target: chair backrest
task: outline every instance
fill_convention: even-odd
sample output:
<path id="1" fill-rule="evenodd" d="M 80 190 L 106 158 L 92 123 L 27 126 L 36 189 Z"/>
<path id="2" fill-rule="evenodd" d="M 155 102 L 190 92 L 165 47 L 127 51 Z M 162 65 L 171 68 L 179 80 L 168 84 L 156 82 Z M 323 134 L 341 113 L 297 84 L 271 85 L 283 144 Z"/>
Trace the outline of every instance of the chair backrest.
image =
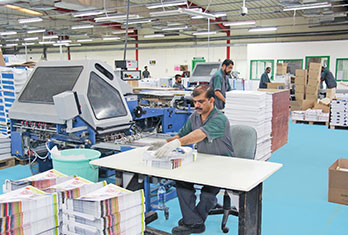
<path id="1" fill-rule="evenodd" d="M 257 133 L 255 129 L 255 128 L 249 126 L 241 125 L 231 125 L 230 128 L 232 141 L 232 145 L 234 152 L 234 157 L 249 159 L 254 159 L 255 157 L 257 142 Z"/>

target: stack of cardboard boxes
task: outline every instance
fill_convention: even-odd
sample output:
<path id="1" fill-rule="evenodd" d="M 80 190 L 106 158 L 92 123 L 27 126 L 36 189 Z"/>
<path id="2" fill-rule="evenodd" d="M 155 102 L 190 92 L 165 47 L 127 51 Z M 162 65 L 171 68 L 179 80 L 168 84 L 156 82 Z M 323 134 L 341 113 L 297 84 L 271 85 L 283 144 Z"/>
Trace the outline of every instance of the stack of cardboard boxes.
<path id="1" fill-rule="evenodd" d="M 287 70 L 288 64 L 286 63 L 278 63 L 277 66 L 276 74 L 279 75 L 283 75 L 287 74 Z"/>
<path id="2" fill-rule="evenodd" d="M 298 69 L 296 70 L 295 87 L 295 95 L 296 101 L 303 101 L 305 98 L 305 87 L 307 83 L 307 70 L 302 70 Z"/>
<path id="3" fill-rule="evenodd" d="M 318 91 L 320 87 L 321 68 L 321 64 L 319 63 L 310 63 L 309 67 L 308 78 L 308 83 L 307 83 L 305 95 L 307 100 L 317 100 L 318 98 Z"/>

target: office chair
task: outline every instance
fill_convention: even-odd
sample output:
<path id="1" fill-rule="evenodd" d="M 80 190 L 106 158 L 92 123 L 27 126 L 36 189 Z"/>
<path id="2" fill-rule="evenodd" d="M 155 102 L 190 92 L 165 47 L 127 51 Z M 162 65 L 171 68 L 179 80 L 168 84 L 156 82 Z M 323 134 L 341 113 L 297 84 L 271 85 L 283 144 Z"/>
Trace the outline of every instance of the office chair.
<path id="1" fill-rule="evenodd" d="M 234 152 L 234 157 L 249 159 L 254 159 L 255 157 L 257 142 L 257 134 L 256 130 L 252 127 L 243 125 L 231 125 L 230 130 L 231 132 L 232 144 Z M 221 223 L 221 228 L 224 233 L 228 233 L 229 229 L 226 225 L 227 223 L 228 217 L 230 214 L 238 217 L 238 209 L 234 208 L 231 208 L 231 199 L 229 195 L 233 192 L 226 191 L 225 189 L 223 203 L 222 207 L 219 203 L 216 207 L 209 212 L 210 215 L 223 214 L 222 225 Z"/>

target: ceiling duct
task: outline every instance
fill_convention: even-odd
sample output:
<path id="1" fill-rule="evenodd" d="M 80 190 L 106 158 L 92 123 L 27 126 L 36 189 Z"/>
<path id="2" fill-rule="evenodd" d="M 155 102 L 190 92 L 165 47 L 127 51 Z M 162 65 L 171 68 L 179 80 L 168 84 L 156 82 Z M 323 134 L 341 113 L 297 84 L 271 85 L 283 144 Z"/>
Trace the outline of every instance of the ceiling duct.
<path id="1" fill-rule="evenodd" d="M 55 8 L 55 1 L 53 0 L 31 0 L 33 1 L 29 1 L 30 8 L 36 10 L 51 10 Z"/>

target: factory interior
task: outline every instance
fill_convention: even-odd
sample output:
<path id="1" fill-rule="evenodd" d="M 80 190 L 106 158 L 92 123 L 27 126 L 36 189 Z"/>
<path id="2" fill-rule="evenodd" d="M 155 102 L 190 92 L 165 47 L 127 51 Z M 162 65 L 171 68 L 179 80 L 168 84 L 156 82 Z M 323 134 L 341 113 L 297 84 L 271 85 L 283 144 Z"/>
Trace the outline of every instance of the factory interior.
<path id="1" fill-rule="evenodd" d="M 348 136 L 348 0 L 72 0 L 0 0 L 0 179 L 0 234 L 41 235 L 100 235 L 159 235 L 218 234 L 251 235 L 329 235 L 348 234 L 344 222 L 348 216 L 348 148 L 344 147 Z"/>

